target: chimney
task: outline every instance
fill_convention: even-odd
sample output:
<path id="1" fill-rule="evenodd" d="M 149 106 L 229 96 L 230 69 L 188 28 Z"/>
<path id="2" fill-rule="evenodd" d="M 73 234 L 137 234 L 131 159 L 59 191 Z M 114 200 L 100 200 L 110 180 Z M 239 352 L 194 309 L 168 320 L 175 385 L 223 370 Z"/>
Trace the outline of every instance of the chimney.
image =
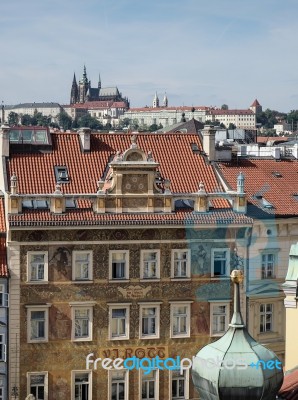
<path id="1" fill-rule="evenodd" d="M 207 154 L 209 161 L 214 161 L 215 159 L 215 135 L 216 131 L 212 125 L 205 125 L 204 129 L 202 130 L 203 140 L 203 149 L 206 154 Z"/>
<path id="2" fill-rule="evenodd" d="M 86 127 L 82 128 L 81 127 L 78 131 L 80 139 L 80 143 L 82 151 L 85 152 L 90 152 L 90 141 L 91 129 Z"/>
<path id="3" fill-rule="evenodd" d="M 5 124 L 2 124 L 0 131 L 0 155 L 2 156 L 9 157 L 9 133 L 10 129 L 9 125 Z"/>

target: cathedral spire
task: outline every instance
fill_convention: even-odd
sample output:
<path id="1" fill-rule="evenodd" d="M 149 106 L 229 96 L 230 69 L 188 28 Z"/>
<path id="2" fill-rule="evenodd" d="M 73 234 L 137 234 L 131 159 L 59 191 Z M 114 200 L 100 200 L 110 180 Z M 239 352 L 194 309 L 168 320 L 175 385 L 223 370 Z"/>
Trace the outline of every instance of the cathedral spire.
<path id="1" fill-rule="evenodd" d="M 99 74 L 98 87 L 99 91 L 101 88 L 101 81 L 100 72 Z"/>
<path id="2" fill-rule="evenodd" d="M 153 108 L 159 108 L 159 99 L 157 93 L 156 91 L 155 96 L 153 100 Z"/>
<path id="3" fill-rule="evenodd" d="M 163 101 L 163 105 L 164 107 L 168 107 L 168 100 L 166 92 L 165 92 Z"/>
<path id="4" fill-rule="evenodd" d="M 72 85 L 71 92 L 70 100 L 70 104 L 74 104 L 78 102 L 78 87 L 76 79 L 76 77 L 75 73 L 74 73 Z"/>

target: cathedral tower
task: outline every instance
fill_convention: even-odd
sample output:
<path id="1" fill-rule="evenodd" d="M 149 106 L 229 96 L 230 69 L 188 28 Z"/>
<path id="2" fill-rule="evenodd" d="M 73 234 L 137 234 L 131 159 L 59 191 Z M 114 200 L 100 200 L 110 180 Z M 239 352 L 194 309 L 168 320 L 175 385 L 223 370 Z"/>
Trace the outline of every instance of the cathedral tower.
<path id="1" fill-rule="evenodd" d="M 86 67 L 84 64 L 84 68 L 83 75 L 80 81 L 79 82 L 79 101 L 80 103 L 84 103 L 86 99 L 86 94 L 88 90 L 89 86 L 89 84 L 86 71 Z"/>
<path id="2" fill-rule="evenodd" d="M 74 104 L 78 102 L 78 87 L 76 79 L 75 72 L 74 74 L 73 80 L 72 84 L 70 100 L 70 104 Z"/>
<path id="3" fill-rule="evenodd" d="M 153 100 L 153 108 L 159 108 L 159 99 L 157 93 L 156 91 L 155 96 Z"/>

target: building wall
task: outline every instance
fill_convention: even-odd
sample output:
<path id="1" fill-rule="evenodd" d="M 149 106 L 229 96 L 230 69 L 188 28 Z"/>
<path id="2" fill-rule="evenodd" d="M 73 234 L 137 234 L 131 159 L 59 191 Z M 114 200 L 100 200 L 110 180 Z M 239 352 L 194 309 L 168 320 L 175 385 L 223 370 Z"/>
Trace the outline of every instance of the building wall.
<path id="1" fill-rule="evenodd" d="M 210 310 L 215 305 L 225 303 L 227 307 L 227 323 L 231 313 L 231 287 L 229 278 L 225 279 L 211 278 L 212 249 L 230 249 L 231 261 L 235 240 L 237 236 L 246 250 L 245 229 L 236 230 L 231 229 L 175 228 L 150 228 L 146 227 L 137 229 L 106 229 L 43 231 L 13 230 L 10 253 L 13 261 L 11 287 L 12 298 L 10 311 L 12 322 L 10 338 L 20 338 L 20 352 L 18 364 L 16 353 L 10 360 L 11 383 L 17 381 L 19 376 L 20 399 L 28 395 L 27 386 L 28 373 L 48 372 L 48 400 L 71 399 L 71 371 L 85 371 L 86 357 L 89 353 L 94 353 L 95 357 L 120 357 L 125 358 L 129 355 L 171 357 L 177 356 L 191 358 L 204 345 L 218 337 L 210 334 L 211 324 Z M 73 302 L 89 302 L 93 302 L 93 341 L 76 342 L 71 340 Z M 49 316 L 49 338 L 47 342 L 37 343 L 28 343 L 28 309 L 33 305 L 48 304 Z M 130 340 L 109 340 L 109 305 L 119 305 L 129 302 L 130 316 Z M 140 306 L 146 302 L 160 302 L 160 337 L 150 339 L 139 339 L 140 322 Z M 171 302 L 180 300 L 190 302 L 190 337 L 170 338 L 171 317 L 170 312 Z M 93 255 L 93 281 L 82 283 L 72 281 L 73 251 L 91 250 Z M 28 255 L 29 251 L 47 252 L 49 280 L 46 284 L 28 282 Z M 127 250 L 129 254 L 129 279 L 125 282 L 113 282 L 109 277 L 109 251 Z M 171 280 L 171 258 L 173 249 L 191 249 L 191 279 Z M 160 250 L 160 279 L 150 280 L 140 279 L 141 259 L 141 250 Z M 93 400 L 106 399 L 108 394 L 108 373 L 100 369 L 92 372 Z M 139 399 L 139 371 L 130 371 L 129 376 L 129 400 Z M 159 399 L 169 398 L 170 383 L 168 371 L 159 371 Z M 189 377 L 189 399 L 196 396 Z"/>

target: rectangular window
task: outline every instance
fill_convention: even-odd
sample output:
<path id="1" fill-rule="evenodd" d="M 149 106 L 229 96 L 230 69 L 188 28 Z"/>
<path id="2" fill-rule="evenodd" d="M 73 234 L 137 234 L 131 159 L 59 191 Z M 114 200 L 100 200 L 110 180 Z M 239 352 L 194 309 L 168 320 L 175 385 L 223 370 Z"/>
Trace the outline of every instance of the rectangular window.
<path id="1" fill-rule="evenodd" d="M 220 336 L 224 334 L 228 328 L 229 318 L 229 304 L 217 303 L 211 303 L 211 311 L 210 315 L 211 321 L 210 320 L 211 331 L 211 336 Z"/>
<path id="2" fill-rule="evenodd" d="M 5 336 L 4 334 L 0 334 L 0 361 L 2 361 L 6 362 L 6 351 Z"/>
<path id="3" fill-rule="evenodd" d="M 143 279 L 157 279 L 160 277 L 159 264 L 159 250 L 147 251 L 149 250 L 142 250 L 141 253 L 141 275 Z"/>
<path id="4" fill-rule="evenodd" d="M 3 386 L 0 386 L 0 400 L 4 400 L 4 390 Z"/>
<path id="5" fill-rule="evenodd" d="M 93 307 L 88 307 L 83 304 L 79 306 L 70 304 L 72 308 L 71 313 L 72 311 L 72 340 L 77 341 L 88 341 L 92 340 L 93 313 Z"/>
<path id="6" fill-rule="evenodd" d="M 43 283 L 48 281 L 48 253 L 46 252 L 28 252 L 28 280 L 32 283 Z"/>
<path id="7" fill-rule="evenodd" d="M 109 382 L 110 380 L 109 391 L 110 392 L 109 399 L 112 400 L 128 400 L 128 371 L 126 370 L 117 370 L 115 371 L 109 371 Z"/>
<path id="8" fill-rule="evenodd" d="M 5 292 L 5 285 L 1 284 L 0 287 L 0 307 L 8 307 L 9 297 L 8 293 Z"/>
<path id="9" fill-rule="evenodd" d="M 27 373 L 27 395 L 32 394 L 36 400 L 47 400 L 48 398 L 48 373 L 46 372 L 37 372 L 35 373 Z"/>
<path id="10" fill-rule="evenodd" d="M 273 331 L 273 304 L 260 304 L 260 333 L 270 332 Z"/>
<path id="11" fill-rule="evenodd" d="M 110 279 L 113 280 L 123 280 L 128 279 L 128 251 L 111 251 L 110 254 Z"/>
<path id="12" fill-rule="evenodd" d="M 73 254 L 73 267 L 72 276 L 73 280 L 80 281 L 87 281 L 92 280 L 92 251 L 74 251 Z"/>
<path id="13" fill-rule="evenodd" d="M 171 337 L 189 337 L 190 335 L 190 304 L 180 303 L 172 303 L 171 306 Z"/>
<path id="14" fill-rule="evenodd" d="M 262 279 L 274 278 L 275 256 L 275 254 L 265 253 L 266 254 L 262 254 Z"/>
<path id="15" fill-rule="evenodd" d="M 92 400 L 92 378 L 91 371 L 85 372 L 87 371 L 72 371 L 72 400 Z"/>
<path id="16" fill-rule="evenodd" d="M 115 339 L 119 340 L 120 339 L 129 339 L 129 306 L 119 305 L 120 306 L 110 305 L 109 316 L 109 327 L 110 333 L 109 335 L 111 340 Z"/>
<path id="17" fill-rule="evenodd" d="M 41 306 L 27 306 L 27 311 L 28 321 L 27 325 L 28 333 L 28 342 L 48 342 L 48 309 L 51 305 L 43 305 Z"/>
<path id="18" fill-rule="evenodd" d="M 188 250 L 178 250 L 174 249 L 173 251 L 172 249 L 172 277 L 175 278 L 181 279 L 190 277 L 190 251 Z"/>
<path id="19" fill-rule="evenodd" d="M 216 277 L 224 277 L 228 276 L 230 272 L 229 263 L 229 249 L 212 249 L 211 273 L 211 276 Z"/>
<path id="20" fill-rule="evenodd" d="M 189 372 L 188 370 L 184 370 L 182 375 L 179 371 L 172 370 L 174 371 L 170 371 L 171 378 L 170 382 L 171 386 L 171 400 L 174 400 L 187 399 L 189 395 L 188 384 L 189 379 L 188 376 Z"/>
<path id="21" fill-rule="evenodd" d="M 159 336 L 159 315 L 160 307 L 161 306 L 152 304 L 153 305 L 141 305 L 140 310 L 141 315 L 140 332 L 140 337 L 143 338 L 158 338 Z"/>
<path id="22" fill-rule="evenodd" d="M 145 374 L 141 369 L 141 399 L 144 400 L 155 400 L 159 399 L 158 386 L 158 370 L 152 370 L 147 374 Z"/>

